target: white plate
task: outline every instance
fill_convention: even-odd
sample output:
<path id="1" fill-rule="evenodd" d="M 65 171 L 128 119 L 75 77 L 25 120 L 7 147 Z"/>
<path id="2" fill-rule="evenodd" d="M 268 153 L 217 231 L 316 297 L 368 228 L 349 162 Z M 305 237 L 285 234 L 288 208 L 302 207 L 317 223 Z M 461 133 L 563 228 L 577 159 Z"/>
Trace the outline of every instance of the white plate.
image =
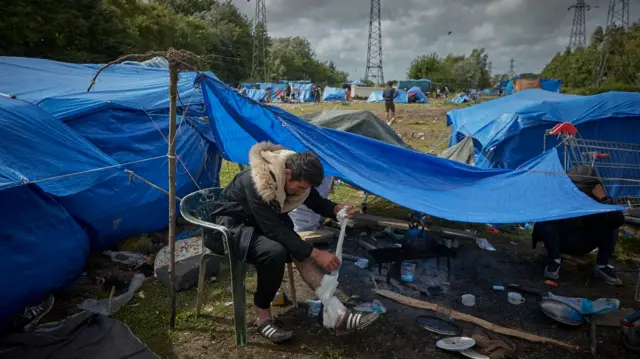
<path id="1" fill-rule="evenodd" d="M 490 357 L 479 353 L 472 349 L 468 349 L 460 351 L 460 353 L 467 357 L 475 359 L 490 359 Z"/>
<path id="2" fill-rule="evenodd" d="M 476 343 L 474 339 L 467 337 L 451 337 L 445 338 L 440 340 L 436 343 L 437 347 L 444 350 L 453 351 L 462 351 L 473 347 Z"/>

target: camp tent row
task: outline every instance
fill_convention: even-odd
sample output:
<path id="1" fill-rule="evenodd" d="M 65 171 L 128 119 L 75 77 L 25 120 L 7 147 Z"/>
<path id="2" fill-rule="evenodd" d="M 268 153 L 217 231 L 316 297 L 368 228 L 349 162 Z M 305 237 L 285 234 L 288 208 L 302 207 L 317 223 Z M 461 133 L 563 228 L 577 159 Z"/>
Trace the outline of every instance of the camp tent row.
<path id="1" fill-rule="evenodd" d="M 168 70 L 136 63 L 112 66 L 101 75 L 90 93 L 87 88 L 99 65 L 77 65 L 37 59 L 0 57 L 0 120 L 3 126 L 0 143 L 0 200 L 5 203 L 0 230 L 0 269 L 11 274 L 2 276 L 1 287 L 13 289 L 3 295 L 0 304 L 0 323 L 5 324 L 15 312 L 49 292 L 70 285 L 81 272 L 88 251 L 108 248 L 124 237 L 165 228 L 168 209 L 165 194 L 140 181 L 139 176 L 163 189 L 168 187 L 167 178 Z M 328 175 L 333 175 L 366 191 L 414 210 L 457 221 L 484 223 L 510 223 L 565 218 L 621 209 L 599 204 L 577 191 L 565 191 L 573 185 L 566 176 L 548 175 L 562 171 L 556 150 L 552 150 L 525 163 L 516 170 L 484 169 L 446 160 L 374 139 L 334 129 L 315 126 L 277 107 L 261 104 L 221 82 L 211 73 L 181 72 L 178 87 L 179 121 L 176 142 L 178 165 L 176 180 L 177 195 L 181 197 L 195 190 L 217 185 L 221 158 L 247 165 L 249 148 L 259 141 L 271 141 L 296 151 L 310 150 L 318 154 Z"/>

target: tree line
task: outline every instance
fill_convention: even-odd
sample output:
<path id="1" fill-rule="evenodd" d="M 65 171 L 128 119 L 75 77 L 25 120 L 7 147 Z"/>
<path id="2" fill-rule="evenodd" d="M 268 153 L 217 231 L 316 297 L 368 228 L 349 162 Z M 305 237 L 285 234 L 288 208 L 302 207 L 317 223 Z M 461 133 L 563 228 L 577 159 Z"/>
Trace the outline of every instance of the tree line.
<path id="1" fill-rule="evenodd" d="M 432 87 L 447 87 L 451 90 L 483 89 L 492 87 L 493 81 L 488 69 L 488 55 L 484 49 L 475 49 L 468 55 L 458 55 L 450 54 L 444 57 L 439 56 L 437 53 L 433 53 L 416 57 L 411 63 L 407 72 L 408 79 L 430 79 L 432 82 Z"/>
<path id="2" fill-rule="evenodd" d="M 608 30 L 606 34 L 600 26 L 596 28 L 590 38 L 588 46 L 572 51 L 568 48 L 562 53 L 557 53 L 545 67 L 541 74 L 542 77 L 563 79 L 563 86 L 572 92 L 581 92 L 575 89 L 583 89 L 588 92 L 599 92 L 609 90 L 639 91 L 640 79 L 640 23 L 636 22 L 627 29 L 616 27 Z M 606 58 L 604 69 L 600 70 L 601 55 L 603 47 Z"/>
<path id="3" fill-rule="evenodd" d="M 250 78 L 252 66 L 254 35 L 250 19 L 239 11 L 231 1 L 205 0 L 81 0 L 5 0 L 2 6 L 3 19 L 0 23 L 0 55 L 43 58 L 74 63 L 105 63 L 126 54 L 168 49 L 170 47 L 187 50 L 205 57 L 202 69 L 211 71 L 224 81 L 233 85 L 243 81 L 259 80 Z M 318 60 L 307 40 L 299 37 L 267 38 L 268 63 L 270 80 L 288 79 L 293 80 L 304 79 L 324 84 L 335 85 L 347 80 L 348 74 L 337 69 L 334 63 Z"/>

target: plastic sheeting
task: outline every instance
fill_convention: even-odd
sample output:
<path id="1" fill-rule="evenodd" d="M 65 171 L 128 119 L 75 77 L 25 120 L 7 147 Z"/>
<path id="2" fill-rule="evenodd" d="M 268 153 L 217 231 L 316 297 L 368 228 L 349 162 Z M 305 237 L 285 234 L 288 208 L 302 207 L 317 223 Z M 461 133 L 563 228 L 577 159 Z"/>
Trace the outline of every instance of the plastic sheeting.
<path id="1" fill-rule="evenodd" d="M 346 93 L 345 89 L 340 88 L 326 87 L 324 90 L 322 100 L 325 101 L 346 101 Z"/>
<path id="2" fill-rule="evenodd" d="M 201 85 L 216 138 L 225 148 L 225 156 L 232 161 L 247 164 L 247 150 L 258 141 L 269 141 L 280 144 L 294 151 L 310 150 L 316 153 L 325 165 L 326 175 L 334 175 L 366 191 L 413 210 L 456 221 L 485 223 L 516 223 L 566 218 L 623 209 L 622 207 L 602 205 L 592 200 L 577 189 L 564 173 L 554 149 L 515 170 L 486 170 L 403 148 L 350 133 L 314 126 L 277 107 L 261 105 L 249 99 L 240 96 L 232 89 L 212 78 L 201 77 Z"/>
<path id="3" fill-rule="evenodd" d="M 479 155 L 476 165 L 485 168 L 515 168 L 538 155 L 543 151 L 545 131 L 562 122 L 570 122 L 577 126 L 580 136 L 585 139 L 640 144 L 640 97 L 640 93 L 611 92 L 590 96 L 567 95 L 536 89 L 528 89 L 511 95 L 463 109 L 450 111 L 447 116 L 452 129 L 451 146 L 466 136 L 471 136 L 475 139 L 476 151 Z M 620 178 L 640 178 L 638 169 L 616 169 L 616 173 L 604 177 Z M 558 145 L 558 139 L 554 137 L 547 137 L 547 149 Z M 563 157 L 563 146 L 559 146 L 558 150 Z"/>
<path id="4" fill-rule="evenodd" d="M 317 126 L 335 129 L 353 133 L 370 138 L 403 147 L 409 147 L 402 139 L 388 124 L 373 113 L 369 111 L 353 110 L 324 110 L 326 111 L 317 112 L 301 116 L 305 120 Z"/>
<path id="5" fill-rule="evenodd" d="M 256 101 L 261 102 L 265 102 L 265 90 L 261 89 L 247 89 L 244 95 Z"/>
<path id="6" fill-rule="evenodd" d="M 562 79 L 542 79 L 541 77 L 540 82 L 541 88 L 544 90 L 559 93 L 561 92 Z"/>
<path id="7" fill-rule="evenodd" d="M 383 93 L 383 91 L 372 91 L 367 100 L 367 102 L 372 103 L 380 103 L 384 102 Z M 394 103 L 399 103 L 404 104 L 408 103 L 408 92 L 403 90 L 397 90 L 398 94 L 394 99 Z"/>

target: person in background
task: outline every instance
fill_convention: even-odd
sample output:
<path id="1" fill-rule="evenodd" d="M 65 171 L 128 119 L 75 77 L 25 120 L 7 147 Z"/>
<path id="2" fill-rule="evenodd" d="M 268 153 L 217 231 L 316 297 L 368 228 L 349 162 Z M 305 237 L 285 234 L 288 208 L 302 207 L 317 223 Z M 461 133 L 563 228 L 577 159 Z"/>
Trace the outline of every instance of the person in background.
<path id="1" fill-rule="evenodd" d="M 313 211 L 327 218 L 337 219 L 337 214 L 344 210 L 348 217 L 357 211 L 350 203 L 337 204 L 322 197 L 315 188 L 322 183 L 324 176 L 323 167 L 318 157 L 310 152 L 297 153 L 267 142 L 260 142 L 251 148 L 248 155 L 250 168 L 239 172 L 224 190 L 213 212 L 218 224 L 230 229 L 231 235 L 230 242 L 238 256 L 255 265 L 257 276 L 257 286 L 254 299 L 257 332 L 266 339 L 278 344 L 292 338 L 294 332 L 285 329 L 272 317 L 270 305 L 282 282 L 286 263 L 293 261 L 302 277 L 323 304 L 323 325 L 339 334 L 345 334 L 367 327 L 379 317 L 378 313 L 365 313 L 346 308 L 334 295 L 336 281 L 324 273 L 336 271 L 341 265 L 339 258 L 331 252 L 314 248 L 312 244 L 303 240 L 294 230 L 294 225 L 288 213 L 303 204 Z M 212 237 L 208 240 L 205 233 L 205 245 L 217 254 L 224 250 L 221 238 Z"/>
<path id="2" fill-rule="evenodd" d="M 549 261 L 544 270 L 544 277 L 555 280 L 559 279 L 559 274 L 562 262 L 562 254 L 577 255 L 582 255 L 592 252 L 597 247 L 598 251 L 594 275 L 611 285 L 622 285 L 622 281 L 618 277 L 611 262 L 613 258 L 617 240 L 619 228 L 623 225 L 625 220 L 622 212 L 617 211 L 590 215 L 581 217 L 535 223 L 532 236 L 532 243 L 534 250 L 538 242 L 543 242 L 549 257 Z M 597 176 L 593 168 L 585 165 L 573 166 L 568 172 L 570 178 L 579 189 L 593 199 L 601 203 L 613 204 L 612 198 L 607 195 L 602 182 Z"/>
<path id="3" fill-rule="evenodd" d="M 321 102 L 322 98 L 322 87 L 318 85 L 316 88 L 316 94 L 317 102 Z"/>
<path id="4" fill-rule="evenodd" d="M 265 89 L 265 101 L 266 103 L 270 103 L 271 101 L 271 87 L 269 87 Z"/>
<path id="5" fill-rule="evenodd" d="M 346 101 L 350 101 L 351 97 L 351 92 L 350 87 L 347 87 L 346 89 L 345 87 Z"/>
<path id="6" fill-rule="evenodd" d="M 417 100 L 416 95 L 415 93 L 409 93 L 408 96 L 408 103 L 416 103 Z"/>
<path id="7" fill-rule="evenodd" d="M 386 118 L 388 123 L 392 123 L 395 119 L 395 108 L 394 99 L 398 96 L 398 92 L 393 86 L 393 82 L 390 81 L 386 84 L 388 85 L 383 91 L 383 97 L 385 105 Z M 391 117 L 389 116 L 391 112 Z"/>
<path id="8" fill-rule="evenodd" d="M 292 89 L 290 83 L 287 83 L 284 90 L 284 94 L 285 100 L 284 102 L 289 102 L 292 94 Z"/>
<path id="9" fill-rule="evenodd" d="M 445 86 L 444 89 L 444 94 L 445 98 L 448 98 L 449 94 L 449 90 L 447 86 Z"/>

